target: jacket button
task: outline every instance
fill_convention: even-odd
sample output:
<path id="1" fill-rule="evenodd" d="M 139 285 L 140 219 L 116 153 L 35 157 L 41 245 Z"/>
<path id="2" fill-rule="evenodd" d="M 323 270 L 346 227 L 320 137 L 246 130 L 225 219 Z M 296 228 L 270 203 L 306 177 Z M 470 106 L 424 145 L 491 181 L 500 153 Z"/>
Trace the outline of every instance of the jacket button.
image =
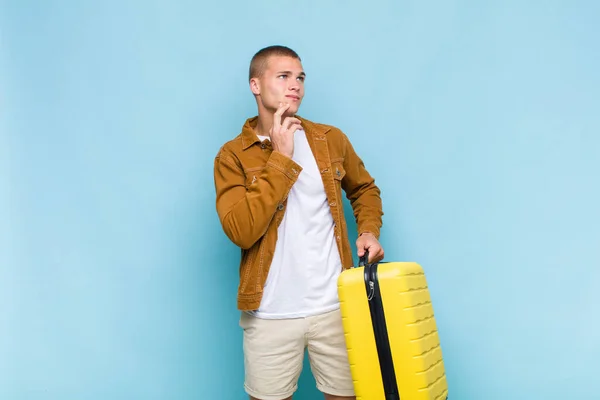
<path id="1" fill-rule="evenodd" d="M 279 209 L 277 210 L 281 210 L 280 211 L 284 209 L 284 205 L 281 203 L 280 203 L 277 208 Z"/>

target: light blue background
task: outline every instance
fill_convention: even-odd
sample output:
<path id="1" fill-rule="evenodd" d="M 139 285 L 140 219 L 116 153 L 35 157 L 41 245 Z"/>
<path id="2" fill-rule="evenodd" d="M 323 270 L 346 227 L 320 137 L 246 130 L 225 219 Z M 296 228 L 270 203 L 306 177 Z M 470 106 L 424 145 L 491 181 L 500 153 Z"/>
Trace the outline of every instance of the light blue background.
<path id="1" fill-rule="evenodd" d="M 309 78 L 302 116 L 338 126 L 348 134 L 381 187 L 386 211 L 382 238 L 387 260 L 415 260 L 426 269 L 436 311 L 452 400 L 539 399 L 599 399 L 596 380 L 600 355 L 600 200 L 599 3 L 566 1 L 413 1 L 201 2 L 177 0 L 89 2 L 12 0 L 0 2 L 0 129 L 0 399 L 244 399 L 241 339 L 235 300 L 239 251 L 224 237 L 215 214 L 212 162 L 220 144 L 234 136 L 256 107 L 247 85 L 247 63 L 257 49 L 277 42 L 299 51 Z M 319 399 L 307 369 L 297 399 Z"/>

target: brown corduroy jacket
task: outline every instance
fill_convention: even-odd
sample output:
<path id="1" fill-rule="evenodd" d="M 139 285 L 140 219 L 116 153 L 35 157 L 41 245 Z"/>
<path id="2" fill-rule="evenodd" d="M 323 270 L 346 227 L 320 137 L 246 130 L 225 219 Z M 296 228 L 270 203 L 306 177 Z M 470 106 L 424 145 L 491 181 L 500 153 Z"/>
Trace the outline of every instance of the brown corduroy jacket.
<path id="1" fill-rule="evenodd" d="M 246 121 L 240 134 L 223 145 L 214 159 L 214 178 L 216 193 L 216 209 L 225 234 L 241 249 L 240 274 L 237 302 L 239 310 L 253 310 L 258 309 L 274 252 L 277 239 L 277 230 L 286 209 L 288 193 L 302 171 L 302 167 L 286 156 L 273 150 L 269 141 L 261 143 L 254 131 L 259 118 L 253 117 Z M 331 126 L 312 122 L 296 115 L 300 120 L 321 174 L 325 190 L 335 225 L 334 231 L 343 269 L 352 268 L 353 260 L 343 208 L 342 189 L 351 203 L 359 234 L 370 232 L 379 238 L 383 212 L 380 191 L 351 144 L 347 136 L 339 129 Z"/>

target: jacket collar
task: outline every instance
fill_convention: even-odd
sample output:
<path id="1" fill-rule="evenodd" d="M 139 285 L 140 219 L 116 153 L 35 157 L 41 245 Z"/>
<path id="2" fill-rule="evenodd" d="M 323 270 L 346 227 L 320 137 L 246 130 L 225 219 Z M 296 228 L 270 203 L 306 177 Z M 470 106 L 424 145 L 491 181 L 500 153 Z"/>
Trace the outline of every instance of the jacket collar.
<path id="1" fill-rule="evenodd" d="M 243 126 L 241 134 L 242 146 L 244 151 L 256 143 L 261 143 L 256 133 L 255 129 L 258 122 L 258 116 L 255 116 L 246 120 Z M 302 127 L 307 134 L 308 135 L 313 135 L 318 134 L 325 135 L 330 129 L 329 127 L 322 125 L 316 124 L 313 122 L 297 115 L 293 115 L 301 121 Z"/>

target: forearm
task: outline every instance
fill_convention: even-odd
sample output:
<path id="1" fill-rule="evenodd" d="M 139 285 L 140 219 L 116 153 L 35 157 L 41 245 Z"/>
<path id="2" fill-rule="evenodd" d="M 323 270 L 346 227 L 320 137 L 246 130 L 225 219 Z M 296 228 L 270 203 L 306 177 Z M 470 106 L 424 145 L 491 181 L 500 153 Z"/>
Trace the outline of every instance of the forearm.
<path id="1" fill-rule="evenodd" d="M 234 165 L 230 158 L 222 158 L 215 163 L 215 182 L 217 194 L 217 209 L 224 232 L 238 246 L 245 249 L 250 247 L 263 236 L 267 229 L 280 204 L 282 205 L 302 168 L 291 159 L 277 152 L 273 152 L 264 168 L 256 177 L 256 181 L 246 188 L 246 177 L 242 170 Z"/>
<path id="2" fill-rule="evenodd" d="M 357 231 L 359 235 L 367 232 L 371 233 L 377 238 L 379 238 L 382 224 L 382 218 L 383 214 L 382 207 L 382 202 L 379 189 L 372 180 L 371 182 L 361 187 L 357 187 L 355 191 L 347 194 L 347 196 L 350 201 L 355 219 L 357 224 Z"/>

